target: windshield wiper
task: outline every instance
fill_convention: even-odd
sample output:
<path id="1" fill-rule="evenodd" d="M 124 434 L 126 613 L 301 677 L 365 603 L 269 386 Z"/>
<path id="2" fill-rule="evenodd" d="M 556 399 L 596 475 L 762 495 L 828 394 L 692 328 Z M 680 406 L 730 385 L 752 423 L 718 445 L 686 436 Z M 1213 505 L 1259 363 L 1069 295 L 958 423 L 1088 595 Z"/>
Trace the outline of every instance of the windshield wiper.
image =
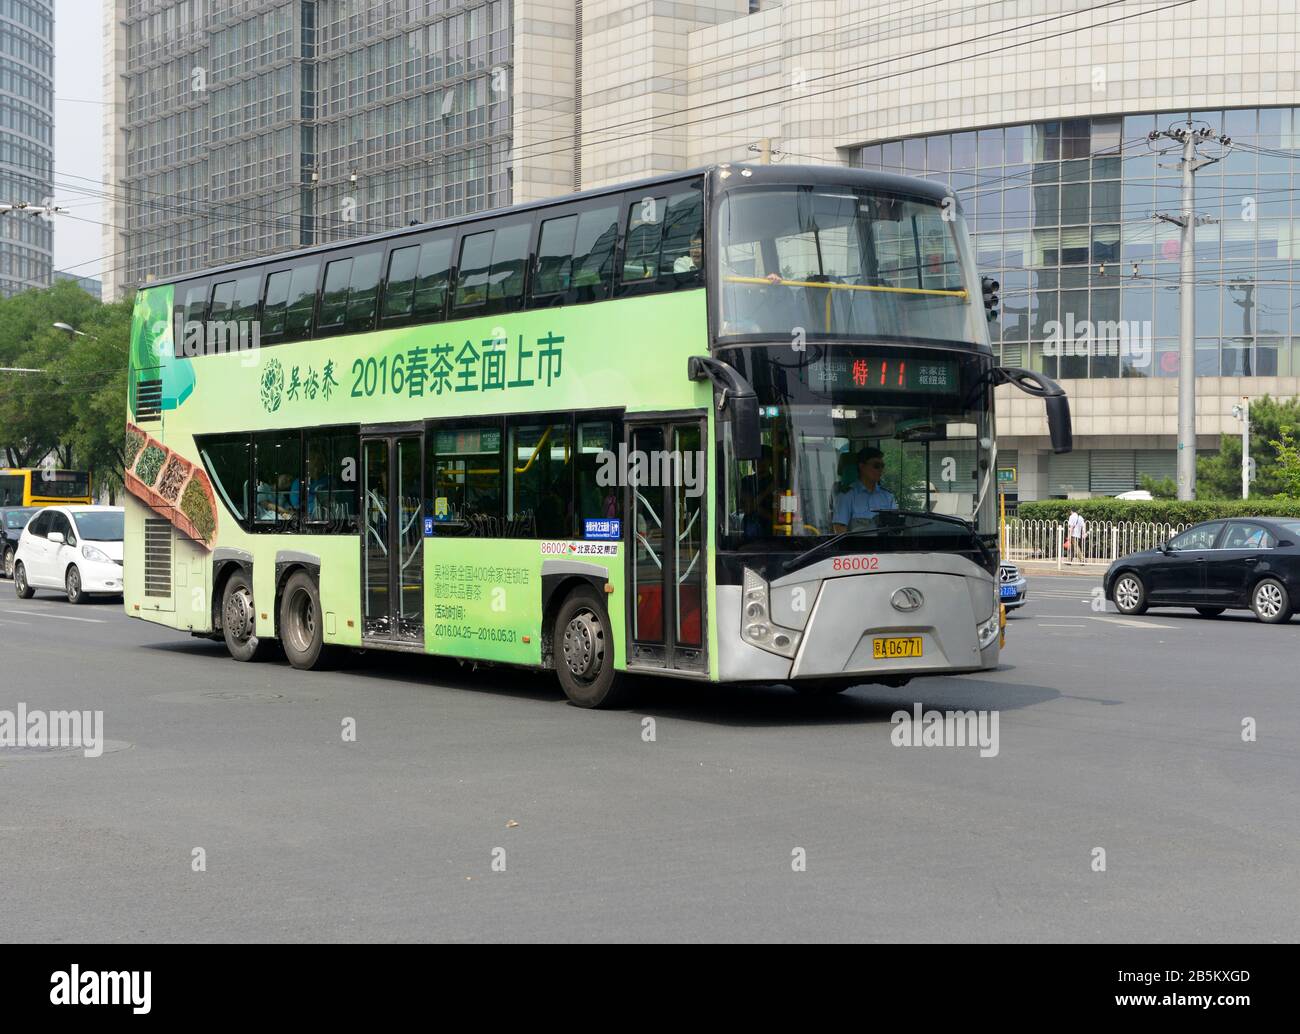
<path id="1" fill-rule="evenodd" d="M 973 524 L 963 518 L 954 515 L 908 510 L 896 510 L 894 511 L 881 511 L 885 513 L 897 513 L 909 516 L 959 525 L 967 532 L 976 545 L 985 561 L 991 564 L 993 559 L 983 541 L 975 530 Z"/>

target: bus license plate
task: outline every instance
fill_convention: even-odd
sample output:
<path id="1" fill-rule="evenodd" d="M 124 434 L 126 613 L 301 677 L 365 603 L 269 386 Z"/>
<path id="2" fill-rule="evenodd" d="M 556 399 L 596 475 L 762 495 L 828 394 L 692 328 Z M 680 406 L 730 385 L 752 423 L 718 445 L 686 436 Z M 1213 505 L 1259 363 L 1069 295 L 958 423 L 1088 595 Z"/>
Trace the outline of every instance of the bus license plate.
<path id="1" fill-rule="evenodd" d="M 918 657 L 922 657 L 922 637 L 876 637 L 873 641 L 873 659 L 888 659 Z"/>

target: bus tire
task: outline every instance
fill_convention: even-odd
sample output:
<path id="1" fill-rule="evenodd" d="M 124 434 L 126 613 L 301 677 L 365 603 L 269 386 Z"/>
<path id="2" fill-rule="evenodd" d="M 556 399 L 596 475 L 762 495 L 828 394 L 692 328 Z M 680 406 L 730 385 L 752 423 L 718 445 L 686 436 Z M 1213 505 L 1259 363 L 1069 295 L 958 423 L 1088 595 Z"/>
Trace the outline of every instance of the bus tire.
<path id="1" fill-rule="evenodd" d="M 24 565 L 20 562 L 15 564 L 14 573 L 14 582 L 16 597 L 23 600 L 30 600 L 34 595 L 34 591 L 28 582 Z"/>
<path id="2" fill-rule="evenodd" d="M 304 571 L 300 570 L 291 575 L 285 584 L 281 597 L 279 624 L 280 639 L 287 659 L 294 668 L 307 670 L 322 669 L 330 653 L 323 640 L 323 619 L 318 590 L 314 579 Z"/>
<path id="3" fill-rule="evenodd" d="M 250 578 L 241 570 L 232 574 L 226 582 L 222 598 L 222 632 L 228 650 L 232 658 L 242 662 L 250 662 L 258 659 L 265 654 L 264 644 L 256 634 L 256 612 Z"/>
<path id="4" fill-rule="evenodd" d="M 557 676 L 568 700 L 576 706 L 587 708 L 607 708 L 619 706 L 626 697 L 628 680 L 614 669 L 614 642 L 608 616 L 603 602 L 591 587 L 581 586 L 572 591 L 561 605 L 556 617 L 553 635 Z"/>

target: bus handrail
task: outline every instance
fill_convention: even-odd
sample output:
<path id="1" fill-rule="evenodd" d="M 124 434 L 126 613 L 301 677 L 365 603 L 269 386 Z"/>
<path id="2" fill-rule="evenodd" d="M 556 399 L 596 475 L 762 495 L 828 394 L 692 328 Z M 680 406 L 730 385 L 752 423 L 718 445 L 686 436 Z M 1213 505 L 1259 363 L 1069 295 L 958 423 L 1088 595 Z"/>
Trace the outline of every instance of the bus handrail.
<path id="1" fill-rule="evenodd" d="M 863 285 L 781 279 L 775 281 L 762 277 L 751 277 L 728 275 L 723 278 L 728 282 L 761 285 L 773 285 L 818 288 L 833 290 L 859 291 L 968 298 L 970 293 L 966 290 L 931 289 L 875 285 Z"/>

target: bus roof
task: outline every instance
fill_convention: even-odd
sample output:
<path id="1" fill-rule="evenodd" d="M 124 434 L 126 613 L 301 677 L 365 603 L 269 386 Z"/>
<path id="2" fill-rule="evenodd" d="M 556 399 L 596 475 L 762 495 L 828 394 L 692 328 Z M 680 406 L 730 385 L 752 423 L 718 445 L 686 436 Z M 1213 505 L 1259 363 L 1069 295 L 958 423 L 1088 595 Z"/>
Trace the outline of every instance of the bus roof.
<path id="1" fill-rule="evenodd" d="M 819 186 L 849 186 L 917 196 L 940 202 L 953 191 L 943 182 L 842 166 L 824 165 L 770 165 L 739 163 L 725 163 L 654 176 L 479 212 L 468 215 L 435 220 L 297 249 L 283 251 L 207 268 L 179 277 L 147 282 L 137 289 L 145 289 L 197 280 L 240 270 L 281 263 L 293 257 L 336 252 L 343 249 L 517 213 L 529 212 L 554 206 L 668 184 L 702 176 L 713 178 L 715 188 L 724 191 L 762 184 L 801 184 Z"/>

